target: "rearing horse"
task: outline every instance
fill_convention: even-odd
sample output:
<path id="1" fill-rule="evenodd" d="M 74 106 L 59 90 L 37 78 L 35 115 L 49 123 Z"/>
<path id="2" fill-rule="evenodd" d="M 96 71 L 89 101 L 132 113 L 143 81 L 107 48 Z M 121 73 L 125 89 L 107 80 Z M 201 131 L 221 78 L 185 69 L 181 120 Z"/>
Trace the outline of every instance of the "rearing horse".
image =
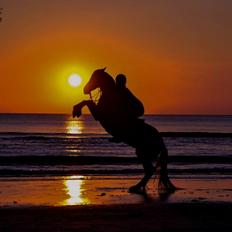
<path id="1" fill-rule="evenodd" d="M 140 193 L 145 191 L 145 187 L 149 180 L 155 172 L 159 173 L 159 188 L 165 189 L 168 192 L 174 192 L 176 188 L 169 179 L 167 169 L 168 151 L 159 132 L 153 127 L 147 124 L 141 119 L 128 117 L 129 115 L 126 109 L 122 107 L 123 103 L 118 94 L 114 79 L 103 69 L 99 69 L 94 71 L 89 81 L 84 88 L 84 94 L 91 94 L 92 91 L 98 88 L 101 90 L 101 95 L 97 104 L 92 100 L 85 100 L 81 102 L 73 107 L 73 117 L 81 115 L 81 109 L 85 106 L 87 106 L 95 120 L 99 121 L 103 128 L 117 140 L 125 143 L 135 148 L 136 149 L 136 153 L 143 166 L 145 175 L 137 184 L 129 188 L 129 191 L 135 193 Z M 153 166 L 153 162 L 156 158 L 157 162 L 156 167 Z"/>

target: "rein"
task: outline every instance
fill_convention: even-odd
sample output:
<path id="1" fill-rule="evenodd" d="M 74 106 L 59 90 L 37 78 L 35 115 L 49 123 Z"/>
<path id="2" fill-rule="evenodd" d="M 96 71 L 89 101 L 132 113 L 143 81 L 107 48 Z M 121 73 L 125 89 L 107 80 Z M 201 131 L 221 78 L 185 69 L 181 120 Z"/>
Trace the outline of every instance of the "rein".
<path id="1" fill-rule="evenodd" d="M 90 91 L 89 95 L 91 100 L 96 104 L 98 103 L 100 98 L 102 94 L 102 92 L 99 88 L 98 91 L 94 94 L 93 95 Z"/>

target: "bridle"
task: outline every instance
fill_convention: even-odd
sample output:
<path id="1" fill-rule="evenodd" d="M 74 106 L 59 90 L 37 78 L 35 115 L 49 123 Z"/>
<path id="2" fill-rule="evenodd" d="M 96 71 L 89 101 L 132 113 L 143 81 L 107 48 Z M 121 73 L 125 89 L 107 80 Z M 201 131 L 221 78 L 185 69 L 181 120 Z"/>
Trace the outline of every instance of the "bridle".
<path id="1" fill-rule="evenodd" d="M 102 92 L 100 88 L 97 88 L 97 92 L 93 94 L 92 93 L 92 92 L 89 93 L 90 99 L 96 104 L 98 104 L 100 98 L 102 94 Z"/>

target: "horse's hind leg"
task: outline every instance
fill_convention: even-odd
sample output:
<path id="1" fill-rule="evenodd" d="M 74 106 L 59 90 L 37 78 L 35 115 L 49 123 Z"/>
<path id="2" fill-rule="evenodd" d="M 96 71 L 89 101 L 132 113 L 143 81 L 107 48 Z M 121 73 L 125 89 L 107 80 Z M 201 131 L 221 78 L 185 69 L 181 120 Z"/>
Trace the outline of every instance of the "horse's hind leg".
<path id="1" fill-rule="evenodd" d="M 136 193 L 140 193 L 145 192 L 145 188 L 148 182 L 152 176 L 154 174 L 155 170 L 154 166 L 153 166 L 151 161 L 147 160 L 145 160 L 142 162 L 143 166 L 145 175 L 144 176 L 136 185 L 132 186 L 129 188 L 129 192 Z"/>
<path id="2" fill-rule="evenodd" d="M 159 171 L 160 178 L 159 179 L 159 189 L 163 187 L 164 187 L 166 191 L 170 192 L 174 192 L 176 189 L 177 188 L 173 185 L 168 176 L 167 164 L 168 158 L 168 152 L 166 147 L 164 146 L 161 150 L 161 152 L 157 162 L 157 166 L 160 170 Z"/>

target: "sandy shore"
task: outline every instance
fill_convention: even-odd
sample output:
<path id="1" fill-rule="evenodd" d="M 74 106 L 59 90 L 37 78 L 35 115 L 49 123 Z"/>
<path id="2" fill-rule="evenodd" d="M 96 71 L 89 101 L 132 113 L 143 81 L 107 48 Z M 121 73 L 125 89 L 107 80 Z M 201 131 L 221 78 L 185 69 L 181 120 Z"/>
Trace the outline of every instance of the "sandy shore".
<path id="1" fill-rule="evenodd" d="M 131 204 L 139 204 L 155 202 L 180 203 L 213 202 L 232 203 L 232 183 L 231 179 L 227 178 L 214 177 L 197 179 L 191 178 L 172 178 L 175 185 L 181 189 L 170 195 L 159 194 L 157 190 L 156 182 L 152 179 L 147 187 L 147 195 L 132 194 L 128 193 L 128 188 L 133 185 L 139 180 L 139 176 L 129 176 L 131 177 L 120 175 L 122 176 L 76 176 L 54 177 L 20 177 L 0 178 L 0 207 L 16 207 L 39 206 L 65 206 L 80 205 Z"/>
<path id="2" fill-rule="evenodd" d="M 41 207 L 19 208 L 0 208 L 0 231 L 87 231 L 135 231 L 221 231 L 232 231 L 231 215 L 232 209 L 232 204 L 194 203 L 164 203 L 160 204 L 156 203 L 150 204 L 109 205 L 87 206 L 55 207 Z"/>
<path id="3" fill-rule="evenodd" d="M 232 197 L 231 180 L 227 178 L 193 179 L 173 179 L 173 182 L 182 189 L 170 195 L 160 195 L 155 187 L 155 183 L 151 181 L 147 190 L 147 195 L 130 194 L 127 190 L 130 185 L 135 184 L 139 177 L 113 176 L 71 176 L 67 177 L 34 177 L 0 178 L 0 231 L 115 231 L 215 231 L 232 231 L 232 223 L 231 219 L 232 205 Z"/>

